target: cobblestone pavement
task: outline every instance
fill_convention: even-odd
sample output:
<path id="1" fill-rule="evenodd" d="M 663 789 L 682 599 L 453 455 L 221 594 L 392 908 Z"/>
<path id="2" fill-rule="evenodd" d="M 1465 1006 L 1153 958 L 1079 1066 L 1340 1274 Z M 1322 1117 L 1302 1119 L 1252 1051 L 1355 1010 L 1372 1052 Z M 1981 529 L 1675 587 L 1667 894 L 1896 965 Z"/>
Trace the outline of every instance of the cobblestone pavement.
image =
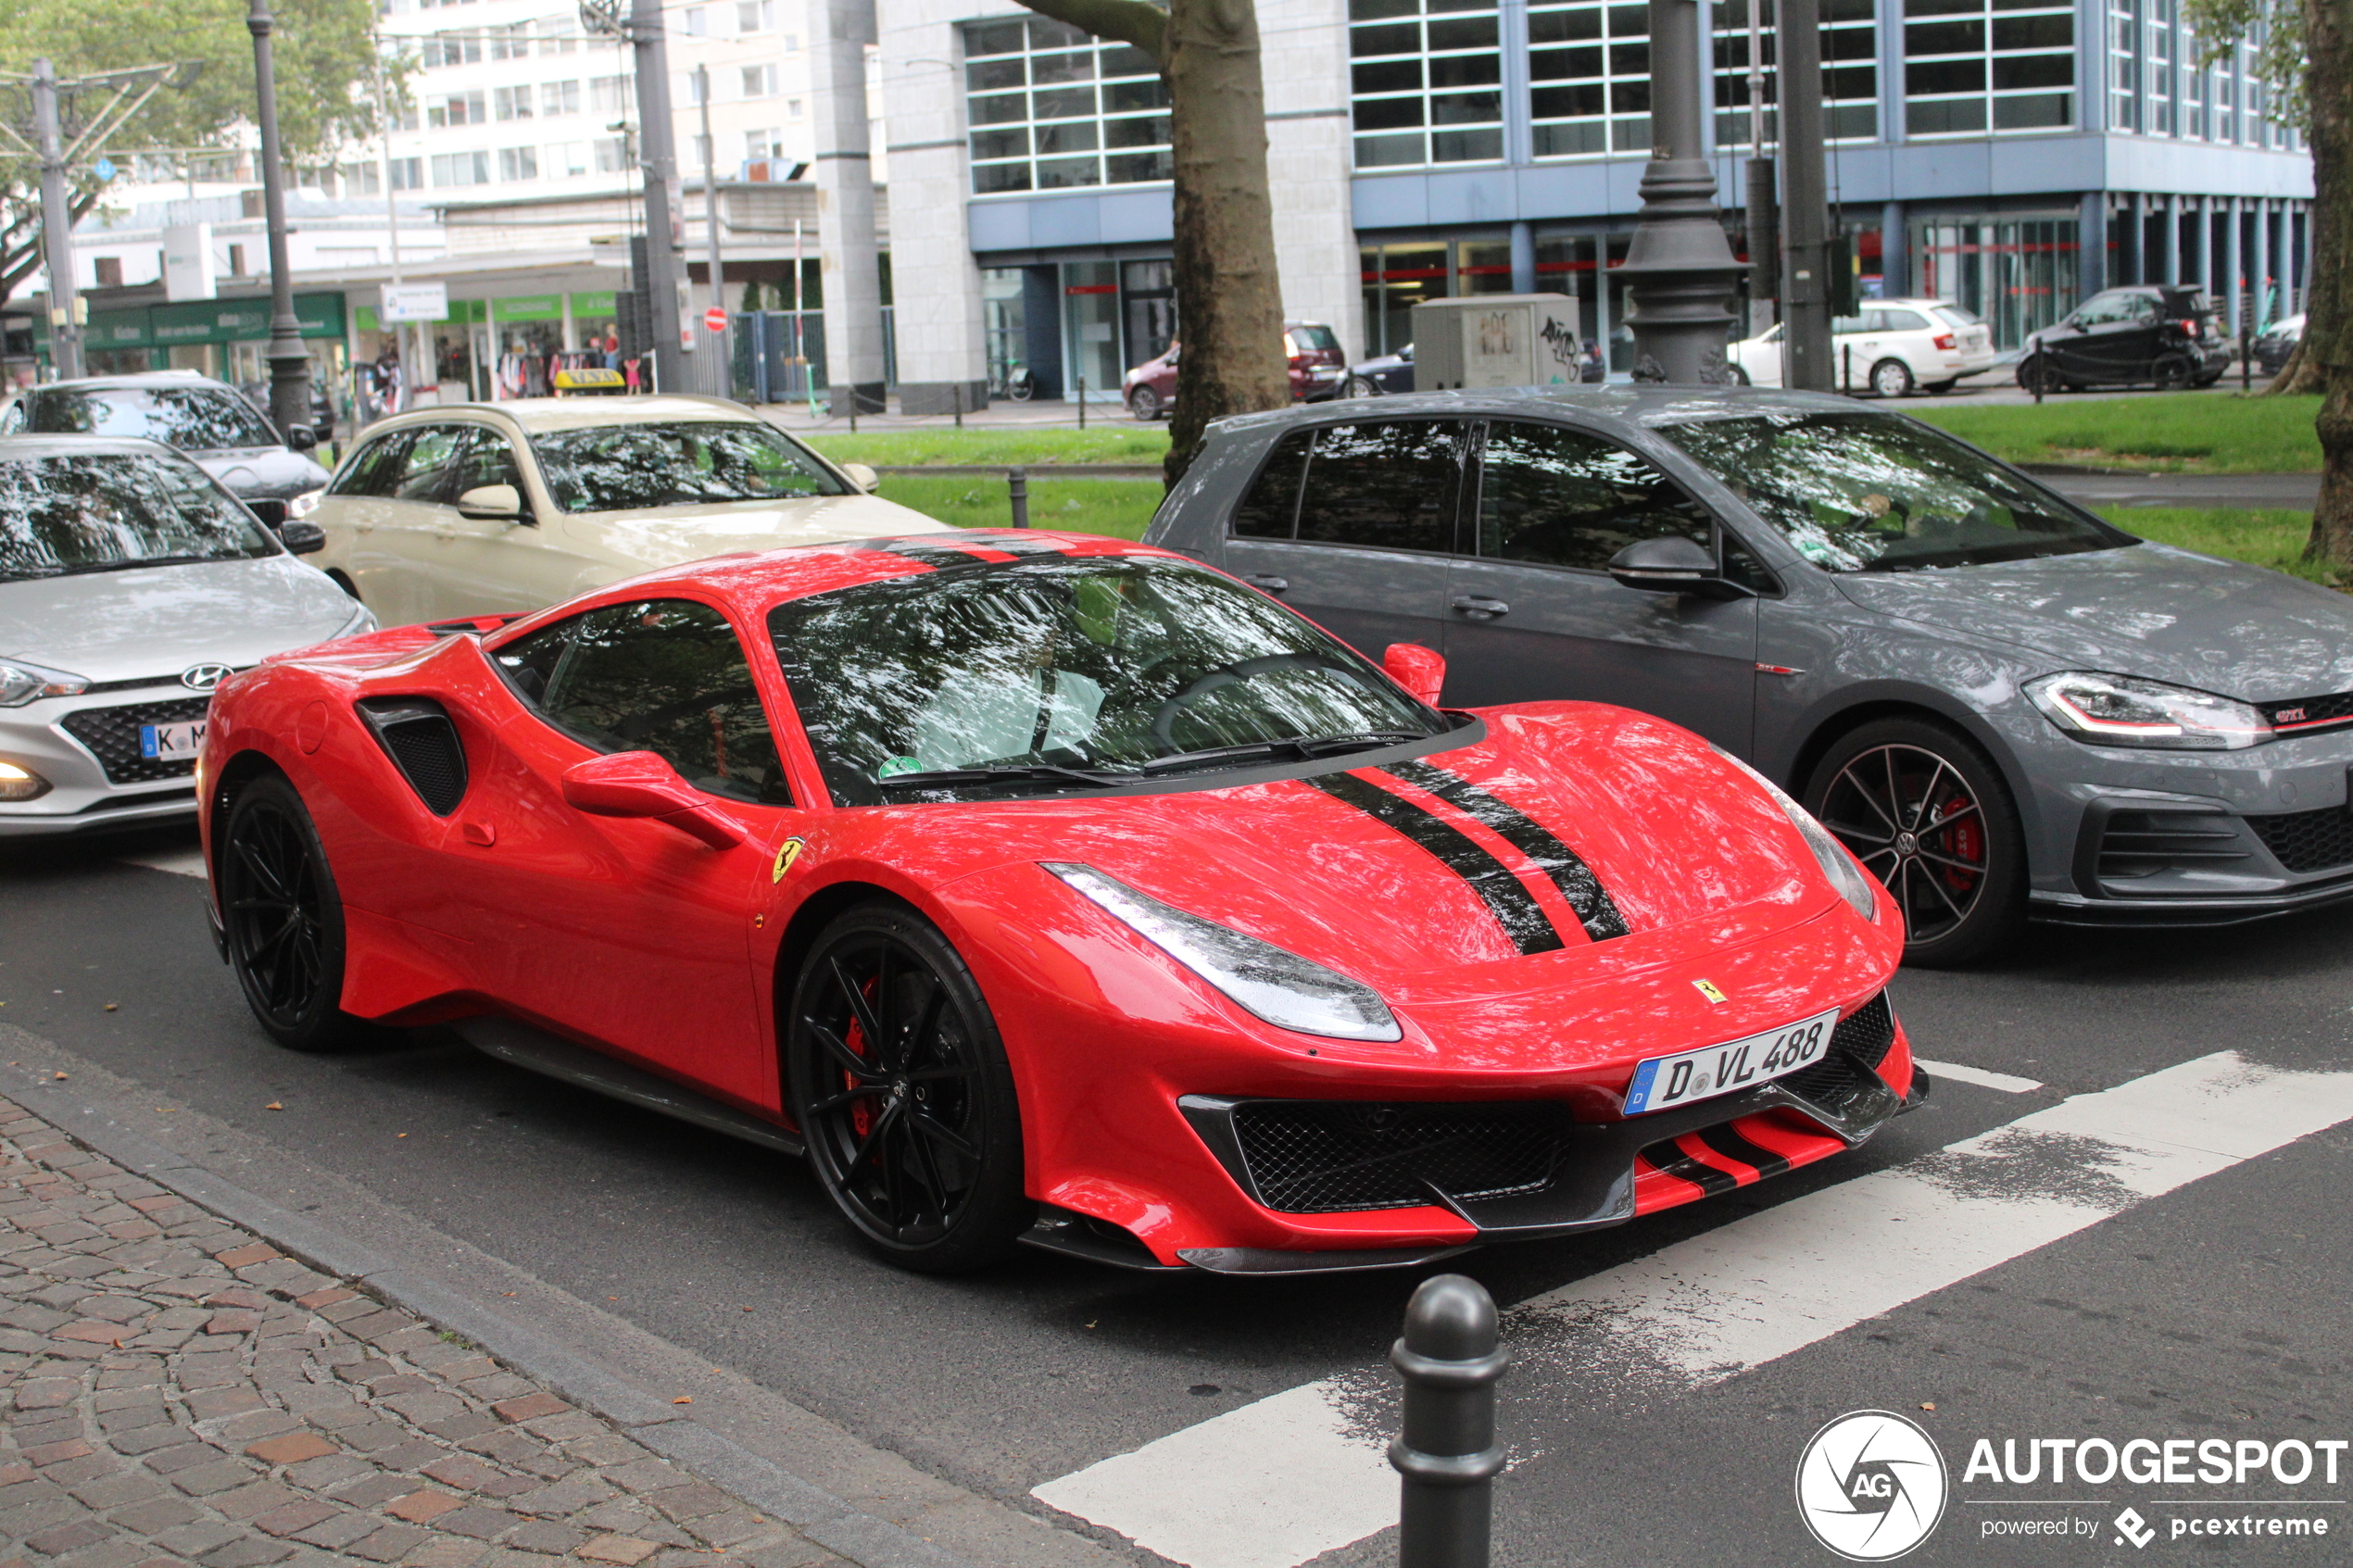
<path id="1" fill-rule="evenodd" d="M 559 1560 L 629 1568 L 787 1568 L 845 1562 L 456 1338 L 309 1268 L 197 1206 L 98 1157 L 9 1101 L 0 1105 L 0 1568 L 142 1568 L 361 1562 L 432 1568 L 545 1568 Z"/>

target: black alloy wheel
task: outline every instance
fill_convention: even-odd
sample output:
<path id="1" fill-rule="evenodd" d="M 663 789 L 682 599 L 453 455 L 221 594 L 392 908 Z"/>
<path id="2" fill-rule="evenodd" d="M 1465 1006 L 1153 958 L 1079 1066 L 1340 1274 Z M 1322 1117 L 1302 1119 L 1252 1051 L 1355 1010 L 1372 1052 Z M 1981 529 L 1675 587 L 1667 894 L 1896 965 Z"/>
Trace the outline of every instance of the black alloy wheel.
<path id="1" fill-rule="evenodd" d="M 951 1273 L 980 1267 L 1003 1258 L 1036 1215 L 1025 1194 L 1019 1109 L 1004 1051 L 986 1001 L 956 950 L 930 922 L 899 906 L 875 902 L 845 912 L 821 933 L 798 978 L 786 1046 L 788 1096 L 820 1185 L 862 1241 L 891 1262 L 922 1273 Z"/>
<path id="2" fill-rule="evenodd" d="M 1877 395 L 1883 398 L 1901 398 L 1910 395 L 1914 388 L 1914 378 L 1908 366 L 1900 359 L 1891 358 L 1881 360 L 1872 367 L 1869 376 L 1870 384 Z"/>
<path id="3" fill-rule="evenodd" d="M 1990 760 L 1971 743 L 1938 723 L 1894 718 L 1865 724 L 1836 743 L 1815 769 L 1804 796 L 1808 808 L 1890 892 L 1906 922 L 1906 961 L 1929 968 L 1959 965 L 1984 956 L 2011 936 L 2022 922 L 2027 884 L 2024 837 L 2008 788 Z"/>
<path id="4" fill-rule="evenodd" d="M 2031 394 L 2040 391 L 2046 395 L 2058 390 L 2057 383 L 2052 374 L 2046 356 L 2038 351 L 2021 358 L 2016 370 L 2016 380 L 2021 389 Z"/>
<path id="5" fill-rule="evenodd" d="M 2180 392 L 2189 388 L 2194 373 L 2194 368 L 2185 357 L 2176 354 L 2160 357 L 2153 368 L 2153 383 L 2155 390 L 2161 392 Z"/>
<path id="6" fill-rule="evenodd" d="M 263 1029 L 282 1046 L 309 1052 L 350 1043 L 360 1023 L 339 1009 L 345 965 L 345 929 L 339 894 L 314 824 L 293 785 L 274 774 L 253 781 L 236 796 L 216 854 L 216 873 L 230 962 L 251 1010 Z"/>
<path id="7" fill-rule="evenodd" d="M 1128 395 L 1128 408 L 1132 416 L 1139 420 L 1151 421 L 1161 417 L 1163 410 L 1162 399 L 1155 389 L 1148 384 L 1136 387 Z"/>

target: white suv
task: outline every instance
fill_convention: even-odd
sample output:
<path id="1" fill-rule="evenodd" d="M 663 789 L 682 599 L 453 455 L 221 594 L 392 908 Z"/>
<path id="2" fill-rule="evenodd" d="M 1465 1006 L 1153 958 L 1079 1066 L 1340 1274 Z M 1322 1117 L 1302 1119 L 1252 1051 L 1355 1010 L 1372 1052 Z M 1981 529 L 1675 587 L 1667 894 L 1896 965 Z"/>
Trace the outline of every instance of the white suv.
<path id="1" fill-rule="evenodd" d="M 1989 330 L 1980 318 L 1949 301 L 1908 298 L 1862 301 L 1856 314 L 1833 320 L 1833 384 L 1840 390 L 1869 390 L 1887 397 L 1902 397 L 1922 388 L 1934 394 L 1948 391 L 1961 377 L 1990 369 L 1995 358 Z M 1778 324 L 1760 336 L 1730 345 L 1727 355 L 1739 381 L 1769 388 L 1782 385 L 1782 327 Z"/>

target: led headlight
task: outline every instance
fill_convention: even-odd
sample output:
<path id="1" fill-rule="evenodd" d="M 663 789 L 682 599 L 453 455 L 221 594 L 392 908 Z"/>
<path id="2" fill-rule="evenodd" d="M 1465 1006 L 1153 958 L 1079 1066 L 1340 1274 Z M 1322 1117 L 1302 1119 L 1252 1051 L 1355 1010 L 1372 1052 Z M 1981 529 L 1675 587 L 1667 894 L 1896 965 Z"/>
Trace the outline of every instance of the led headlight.
<path id="1" fill-rule="evenodd" d="M 2263 715 L 2248 704 L 2195 689 L 2133 677 L 2094 672 L 2063 672 L 2029 681 L 2024 688 L 2031 700 L 2063 732 L 2088 744 L 2141 748 L 2217 750 L 2247 748 L 2274 738 L 2274 732 Z"/>
<path id="2" fill-rule="evenodd" d="M 1740 759 L 1718 748 L 1719 755 L 1749 775 L 1769 796 L 1798 830 L 1825 876 L 1860 918 L 1875 920 L 1878 907 L 1876 884 L 1840 842 L 1814 816 L 1763 774 Z"/>
<path id="3" fill-rule="evenodd" d="M 289 520 L 308 518 L 315 511 L 325 495 L 324 487 L 300 494 L 291 498 L 285 503 L 284 515 Z"/>
<path id="4" fill-rule="evenodd" d="M 371 633 L 379 629 L 377 619 L 366 606 L 360 605 L 356 607 L 353 615 L 335 634 L 335 639 L 357 636 Z"/>
<path id="5" fill-rule="evenodd" d="M 1045 869 L 1138 932 L 1251 1013 L 1279 1027 L 1302 1033 L 1347 1039 L 1391 1042 L 1402 1037 L 1399 1024 L 1380 997 L 1368 986 L 1260 939 L 1164 904 L 1087 865 L 1072 863 L 1042 863 Z"/>
<path id="6" fill-rule="evenodd" d="M 87 689 L 88 682 L 85 678 L 13 659 L 0 660 L 0 708 L 21 707 L 40 698 L 79 695 Z"/>

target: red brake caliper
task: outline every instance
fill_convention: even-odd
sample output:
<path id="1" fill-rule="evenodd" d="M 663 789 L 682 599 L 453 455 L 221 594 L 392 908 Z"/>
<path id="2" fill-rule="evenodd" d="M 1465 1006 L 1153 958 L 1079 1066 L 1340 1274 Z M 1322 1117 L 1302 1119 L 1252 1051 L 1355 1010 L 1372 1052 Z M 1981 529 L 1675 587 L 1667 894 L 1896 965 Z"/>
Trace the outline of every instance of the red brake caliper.
<path id="1" fill-rule="evenodd" d="M 852 1126 L 862 1141 L 871 1131 L 874 1118 L 870 1097 L 862 1097 L 851 1102 L 849 1109 Z M 873 1056 L 854 1011 L 846 1032 L 846 1042 L 851 1053 L 862 1059 L 869 1059 Z M 862 983 L 861 990 L 871 1005 L 876 996 L 879 976 Z M 845 1090 L 856 1088 L 858 1082 L 856 1076 L 845 1070 L 841 1073 L 842 1085 Z"/>
<path id="2" fill-rule="evenodd" d="M 1942 829 L 1945 850 L 1955 859 L 1978 868 L 1983 865 L 1984 839 L 1983 827 L 1979 816 L 1973 813 Z M 1972 887 L 1980 872 L 1948 866 L 1939 868 L 1949 885 L 1957 891 L 1966 891 Z M 1969 804 L 1964 796 L 1955 795 L 1937 808 L 1936 815 L 1944 816 L 1963 809 Z"/>

